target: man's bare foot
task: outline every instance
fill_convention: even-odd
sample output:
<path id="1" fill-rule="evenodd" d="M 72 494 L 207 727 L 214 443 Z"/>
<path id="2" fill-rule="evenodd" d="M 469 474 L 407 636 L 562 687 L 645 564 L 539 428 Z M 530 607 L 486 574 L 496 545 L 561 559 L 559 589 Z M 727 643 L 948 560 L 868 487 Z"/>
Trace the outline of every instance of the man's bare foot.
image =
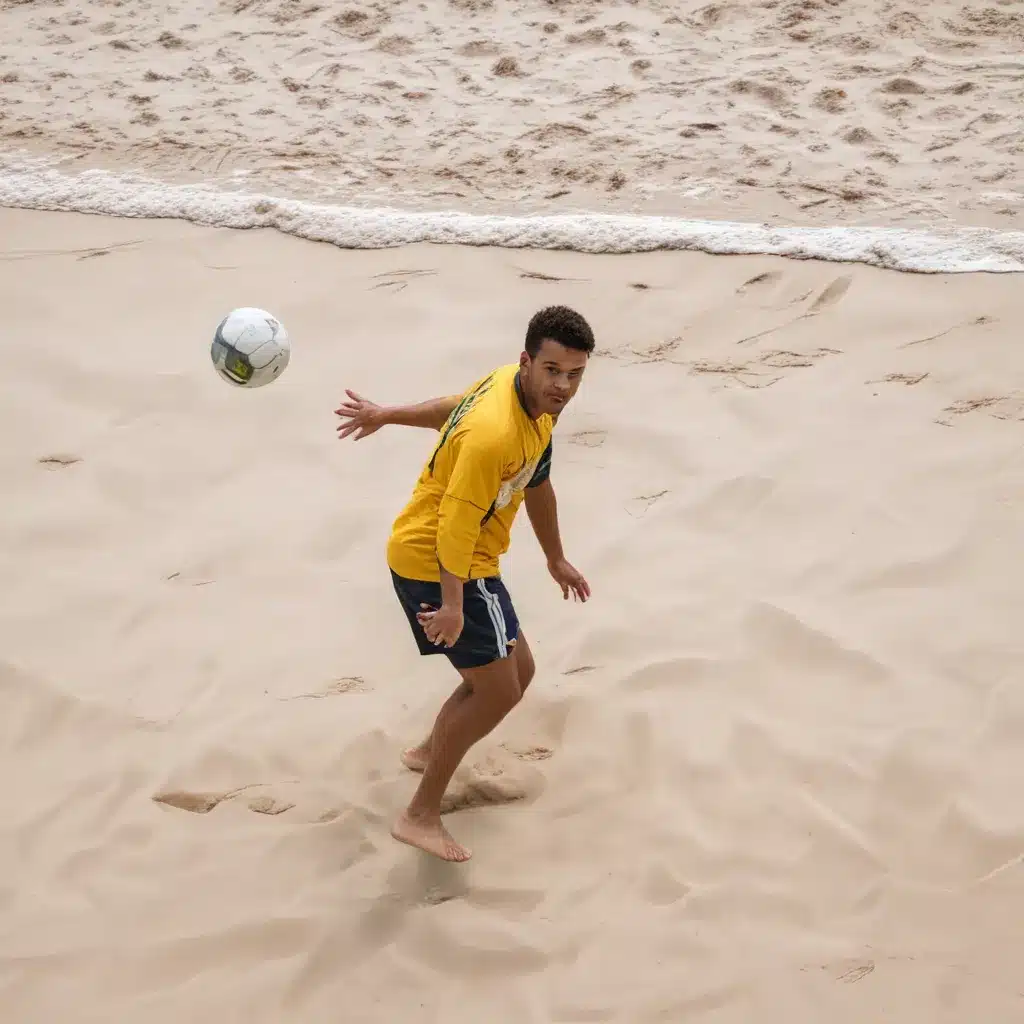
<path id="1" fill-rule="evenodd" d="M 420 773 L 424 772 L 429 762 L 430 749 L 428 744 L 421 744 L 420 746 L 406 749 L 401 755 L 401 760 L 404 766 L 412 771 Z"/>
<path id="2" fill-rule="evenodd" d="M 408 813 L 403 813 L 393 826 L 391 834 L 396 840 L 418 848 L 443 860 L 453 862 L 463 862 L 471 858 L 471 851 L 457 843 L 444 827 L 439 820 L 432 822 L 423 822 L 409 817 Z"/>

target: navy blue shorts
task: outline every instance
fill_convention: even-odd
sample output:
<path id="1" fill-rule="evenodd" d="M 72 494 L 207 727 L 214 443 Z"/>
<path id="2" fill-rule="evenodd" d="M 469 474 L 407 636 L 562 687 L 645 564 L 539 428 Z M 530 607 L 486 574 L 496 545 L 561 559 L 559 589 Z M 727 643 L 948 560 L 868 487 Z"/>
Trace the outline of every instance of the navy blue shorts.
<path id="1" fill-rule="evenodd" d="M 463 629 L 454 646 L 436 645 L 428 639 L 416 616 L 425 604 L 438 610 L 443 602 L 440 582 L 412 580 L 398 575 L 392 570 L 391 574 L 396 593 L 405 612 L 421 655 L 445 654 L 456 669 L 480 667 L 508 656 L 512 651 L 519 632 L 519 623 L 507 589 L 499 576 L 469 580 L 463 585 Z"/>

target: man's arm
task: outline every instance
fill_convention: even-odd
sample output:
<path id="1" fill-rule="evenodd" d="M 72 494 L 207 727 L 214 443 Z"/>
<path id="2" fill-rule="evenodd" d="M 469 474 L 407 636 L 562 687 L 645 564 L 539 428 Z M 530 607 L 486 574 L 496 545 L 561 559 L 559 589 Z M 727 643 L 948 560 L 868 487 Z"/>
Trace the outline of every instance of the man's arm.
<path id="1" fill-rule="evenodd" d="M 461 614 L 463 607 L 463 596 L 465 580 L 450 573 L 439 561 L 440 578 L 442 598 L 442 606 L 458 610 Z"/>
<path id="2" fill-rule="evenodd" d="M 553 451 L 553 442 L 549 440 L 548 444 L 525 491 L 525 503 L 530 521 L 542 549 L 549 563 L 564 558 L 557 519 L 557 505 L 554 491 L 550 479 Z"/>
<path id="3" fill-rule="evenodd" d="M 461 398 L 460 394 L 432 399 L 413 405 L 383 407 L 383 420 L 385 424 L 421 427 L 440 431 Z"/>
<path id="4" fill-rule="evenodd" d="M 549 571 L 562 590 L 565 600 L 572 593 L 577 600 L 588 601 L 591 592 L 588 582 L 565 558 L 558 524 L 556 496 L 550 480 L 552 449 L 550 441 L 525 492 L 525 502 L 529 519 L 546 558 Z"/>
<path id="5" fill-rule="evenodd" d="M 429 428 L 440 431 L 454 409 L 461 400 L 461 396 L 447 396 L 428 400 L 414 405 L 396 406 L 381 406 L 346 388 L 349 401 L 342 403 L 335 411 L 342 421 L 337 428 L 338 438 L 345 439 L 354 433 L 357 441 L 374 433 L 387 424 Z"/>
<path id="6" fill-rule="evenodd" d="M 557 514 L 557 503 L 555 493 L 549 477 L 542 482 L 527 488 L 525 494 L 525 503 L 529 519 L 542 550 L 549 564 L 564 560 L 564 553 L 560 536 Z"/>

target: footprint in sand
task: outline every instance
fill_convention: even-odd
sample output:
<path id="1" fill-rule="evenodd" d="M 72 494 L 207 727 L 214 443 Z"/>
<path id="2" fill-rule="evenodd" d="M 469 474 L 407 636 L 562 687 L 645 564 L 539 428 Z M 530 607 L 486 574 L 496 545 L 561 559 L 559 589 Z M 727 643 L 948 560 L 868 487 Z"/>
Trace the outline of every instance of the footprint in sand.
<path id="1" fill-rule="evenodd" d="M 248 807 L 252 812 L 268 815 L 278 815 L 293 808 L 295 804 L 291 802 L 279 800 L 267 795 L 261 795 L 250 800 Z"/>
<path id="2" fill-rule="evenodd" d="M 441 810 L 442 814 L 448 814 L 467 809 L 514 803 L 525 799 L 527 794 L 523 786 L 513 781 L 497 778 L 485 778 L 479 777 L 457 786 L 447 793 L 442 800 Z"/>
<path id="3" fill-rule="evenodd" d="M 519 760 L 531 762 L 549 759 L 553 756 L 553 752 L 550 748 L 543 746 L 531 746 L 520 748 L 513 748 L 503 745 L 503 748 Z"/>
<path id="4" fill-rule="evenodd" d="M 847 275 L 838 277 L 822 290 L 811 305 L 805 316 L 812 316 L 839 302 L 849 290 L 853 279 Z"/>
<path id="5" fill-rule="evenodd" d="M 765 337 L 778 331 L 792 326 L 800 321 L 814 317 L 838 303 L 848 292 L 853 280 L 851 275 L 841 275 L 832 281 L 816 295 L 810 305 L 806 310 L 785 323 L 776 325 L 739 339 L 735 344 L 747 344 Z M 806 294 L 799 302 L 808 297 Z"/>
<path id="6" fill-rule="evenodd" d="M 211 793 L 180 791 L 172 791 L 155 795 L 151 798 L 156 802 L 178 809 L 198 814 L 207 814 L 221 803 L 232 798 L 236 794 L 232 792 L 224 793 Z"/>
<path id="7" fill-rule="evenodd" d="M 539 772 L 528 773 L 526 778 L 508 776 L 502 767 L 492 762 L 486 762 L 474 766 L 468 777 L 454 782 L 442 801 L 442 813 L 446 814 L 461 810 L 498 805 L 503 805 L 535 799 L 543 787 L 543 779 Z M 542 760 L 542 757 L 520 757 L 520 760 Z M 545 748 L 529 748 L 538 751 Z"/>
<path id="8" fill-rule="evenodd" d="M 770 289 L 782 279 L 783 275 L 778 271 L 768 271 L 756 275 L 746 281 L 736 289 L 736 295 L 759 294 Z"/>
<path id="9" fill-rule="evenodd" d="M 221 792 L 170 791 L 155 794 L 152 798 L 154 802 L 196 814 L 208 814 L 222 803 L 232 800 L 247 791 L 259 787 L 255 786 L 245 786 L 234 790 Z M 276 798 L 268 794 L 254 796 L 248 803 L 249 810 L 261 814 L 274 816 L 289 810 L 296 806 L 292 802 Z"/>

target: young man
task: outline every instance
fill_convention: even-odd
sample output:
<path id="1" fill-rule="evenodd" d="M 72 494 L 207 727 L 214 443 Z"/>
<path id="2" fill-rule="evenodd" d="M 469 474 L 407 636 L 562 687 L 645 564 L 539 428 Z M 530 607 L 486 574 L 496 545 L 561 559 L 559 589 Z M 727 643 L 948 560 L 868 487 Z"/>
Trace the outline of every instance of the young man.
<path id="1" fill-rule="evenodd" d="M 349 400 L 337 408 L 339 437 L 360 440 L 388 424 L 428 427 L 441 433 L 417 481 L 410 500 L 395 521 L 386 551 L 393 584 L 422 655 L 444 653 L 463 680 L 440 710 L 428 738 L 402 755 L 404 765 L 423 774 L 416 794 L 391 831 L 395 838 L 448 861 L 466 861 L 472 853 L 453 839 L 441 821 L 441 801 L 451 777 L 468 750 L 497 726 L 519 701 L 534 675 L 534 660 L 499 572 L 499 558 L 508 548 L 513 519 L 523 501 L 551 574 L 566 598 L 588 600 L 590 585 L 563 555 L 550 472 L 553 424 L 577 391 L 594 345 L 593 332 L 582 315 L 562 305 L 543 309 L 530 320 L 519 363 L 497 368 L 462 394 L 404 407 L 381 407 L 347 389 Z"/>

